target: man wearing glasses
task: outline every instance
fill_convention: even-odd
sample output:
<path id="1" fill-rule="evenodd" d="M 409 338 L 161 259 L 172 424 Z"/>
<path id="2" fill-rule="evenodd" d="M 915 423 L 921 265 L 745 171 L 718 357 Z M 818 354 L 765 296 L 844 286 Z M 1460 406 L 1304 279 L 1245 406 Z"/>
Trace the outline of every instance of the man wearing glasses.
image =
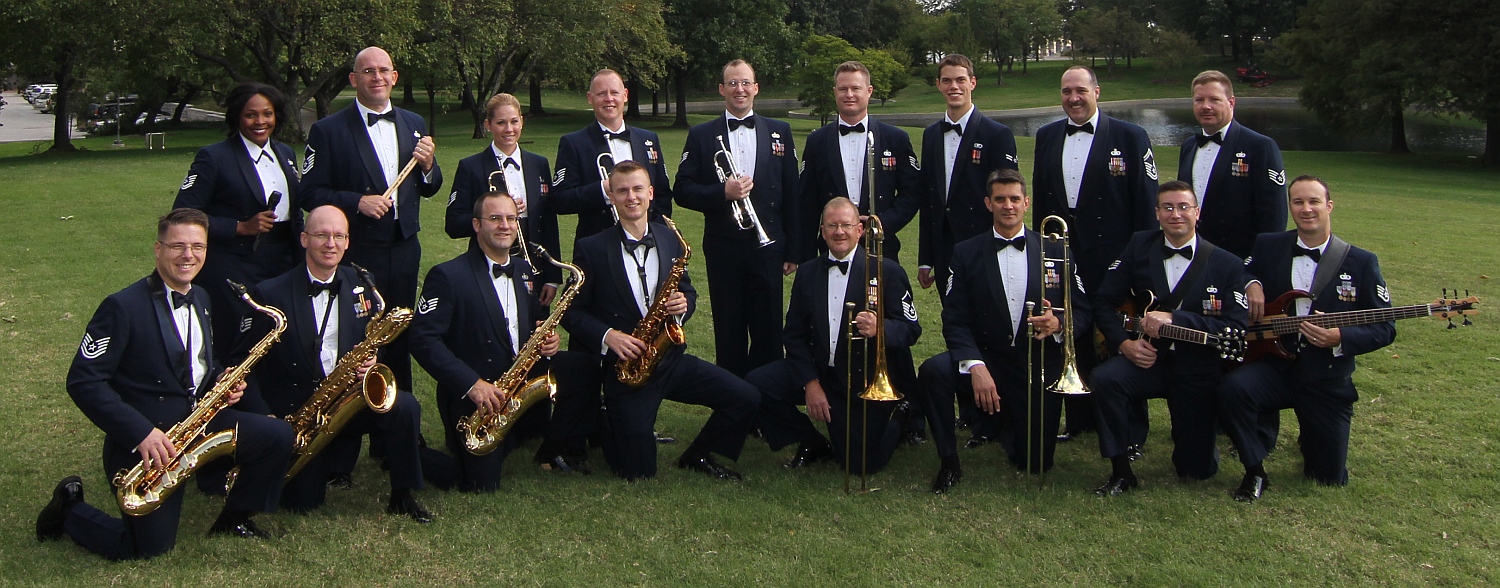
<path id="1" fill-rule="evenodd" d="M 705 214 L 702 244 L 707 266 L 717 365 L 738 376 L 782 357 L 780 330 L 783 299 L 783 277 L 796 269 L 799 260 L 788 239 L 799 236 L 794 228 L 800 187 L 795 146 L 789 124 L 754 113 L 754 99 L 759 90 L 753 68 L 742 60 L 734 60 L 724 67 L 719 91 L 725 100 L 725 116 L 690 128 L 676 179 L 676 204 Z M 754 210 L 757 226 L 746 227 L 747 213 L 736 219 L 735 206 Z M 773 243 L 764 243 L 758 237 L 763 233 Z"/>
<path id="2" fill-rule="evenodd" d="M 389 97 L 399 78 L 389 54 L 378 47 L 369 47 L 356 54 L 349 80 L 356 90 L 356 103 L 314 124 L 309 132 L 303 174 L 306 210 L 329 204 L 339 207 L 351 220 L 348 260 L 370 270 L 389 305 L 411 308 L 415 300 L 421 249 L 417 234 L 420 229 L 419 196 L 425 198 L 438 193 L 443 179 L 434 155 L 435 147 L 421 116 L 393 106 Z M 399 389 L 411 391 L 411 369 L 406 336 L 388 345 L 384 362 L 394 371 Z M 389 199 L 383 195 L 413 158 L 419 164 Z"/>
<path id="3" fill-rule="evenodd" d="M 377 311 L 375 294 L 352 267 L 340 265 L 350 241 L 347 218 L 336 206 L 324 205 L 310 212 L 299 241 L 305 250 L 305 262 L 286 273 L 254 286 L 254 299 L 282 310 L 287 316 L 286 332 L 270 349 L 248 381 L 253 397 L 263 401 L 264 411 L 282 418 L 299 410 L 351 349 L 365 339 L 366 327 Z M 410 391 L 400 391 L 391 409 L 383 414 L 363 409 L 350 420 L 334 444 L 360 441 L 359 436 L 373 432 L 384 447 L 391 491 L 387 513 L 406 515 L 421 523 L 431 522 L 433 516 L 414 499 L 411 492 L 424 488 L 418 443 L 421 419 L 419 402 Z M 281 499 L 283 507 L 296 512 L 307 512 L 324 504 L 331 453 L 324 451 L 312 459 L 284 488 Z M 240 360 L 272 328 L 270 319 L 256 312 L 242 331 L 232 359 Z M 358 368 L 360 380 L 376 362 L 372 356 Z"/>
<path id="4" fill-rule="evenodd" d="M 1218 335 L 1226 327 L 1245 328 L 1248 312 L 1241 259 L 1197 235 L 1198 202 L 1190 184 L 1179 181 L 1163 183 L 1157 196 L 1156 217 L 1161 229 L 1137 232 L 1107 271 L 1100 288 L 1091 300 L 1096 325 L 1105 337 L 1107 349 L 1118 353 L 1092 371 L 1090 384 L 1096 401 L 1101 455 L 1112 461 L 1112 472 L 1107 482 L 1095 491 L 1102 496 L 1116 496 L 1138 487 L 1140 482 L 1132 470 L 1128 447 L 1131 435 L 1129 421 L 1130 403 L 1150 398 L 1166 398 L 1171 418 L 1173 449 L 1172 460 L 1179 478 L 1210 479 L 1219 469 L 1215 445 L 1216 391 L 1222 372 L 1220 357 L 1213 346 L 1160 337 L 1169 325 Z M 1136 301 L 1139 326 L 1145 336 L 1133 339 L 1116 311 L 1132 297 Z M 1148 304 L 1147 292 L 1154 296 L 1154 304 Z"/>
<path id="5" fill-rule="evenodd" d="M 410 330 L 414 358 L 436 381 L 436 399 L 444 429 L 446 445 L 457 466 L 457 489 L 469 492 L 491 492 L 498 489 L 504 459 L 517 444 L 519 435 L 510 435 L 497 450 L 479 457 L 465 450 L 463 434 L 456 428 L 460 420 L 478 411 L 499 412 L 509 400 L 508 392 L 493 385 L 510 367 L 531 336 L 539 320 L 547 318 L 548 309 L 537 300 L 536 271 L 524 259 L 511 254 L 520 220 L 515 200 L 505 192 L 493 191 L 480 195 L 474 205 L 472 223 L 476 236 L 474 248 L 429 270 Z M 555 332 L 546 337 L 539 354 L 549 359 L 558 352 L 559 339 Z M 549 361 L 538 361 L 526 379 L 546 374 Z"/>

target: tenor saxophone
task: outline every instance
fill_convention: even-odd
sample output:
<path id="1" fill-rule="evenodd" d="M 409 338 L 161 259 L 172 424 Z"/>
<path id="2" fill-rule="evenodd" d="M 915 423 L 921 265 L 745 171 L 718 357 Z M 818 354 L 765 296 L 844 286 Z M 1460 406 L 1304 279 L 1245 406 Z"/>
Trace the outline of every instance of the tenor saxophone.
<path id="1" fill-rule="evenodd" d="M 235 451 L 238 430 L 232 429 L 206 434 L 207 425 L 229 404 L 227 400 L 232 391 L 243 382 L 251 369 L 280 337 L 286 326 L 285 314 L 277 308 L 260 305 L 251 298 L 243 285 L 229 280 L 230 287 L 252 308 L 271 317 L 275 323 L 273 328 L 253 347 L 244 361 L 220 378 L 211 390 L 199 399 L 193 411 L 165 433 L 174 447 L 182 448 L 176 456 L 158 468 L 147 467 L 144 461 L 127 470 L 122 470 L 114 476 L 113 483 L 117 488 L 117 499 L 122 511 L 129 515 L 140 516 L 153 512 L 201 465 Z"/>
<path id="2" fill-rule="evenodd" d="M 546 320 L 538 327 L 520 350 L 510 368 L 495 382 L 495 386 L 505 392 L 508 400 L 500 411 L 494 412 L 479 410 L 459 420 L 457 430 L 463 433 L 465 449 L 474 455 L 481 456 L 493 452 L 500 444 L 520 417 L 535 404 L 555 396 L 557 385 L 551 373 L 528 380 L 526 376 L 541 356 L 541 348 L 546 339 L 553 333 L 561 318 L 583 284 L 585 276 L 577 266 L 556 260 L 542 247 L 532 244 L 534 254 L 569 272 L 564 285 L 564 290 L 558 297 L 553 310 Z"/>
<path id="3" fill-rule="evenodd" d="M 684 251 L 682 256 L 674 260 L 668 275 L 659 289 L 651 306 L 632 333 L 634 338 L 647 343 L 647 349 L 634 360 L 620 359 L 617 364 L 617 374 L 620 381 L 633 388 L 643 387 L 649 379 L 656 365 L 671 347 L 686 343 L 685 334 L 680 324 L 672 318 L 666 310 L 666 304 L 671 295 L 678 291 L 679 283 L 686 271 L 691 252 L 690 246 L 670 218 L 663 217 L 662 221 L 674 232 L 681 243 Z"/>
<path id="4" fill-rule="evenodd" d="M 385 302 L 374 283 L 373 276 L 364 268 L 354 265 L 363 282 L 374 298 L 376 309 L 372 319 L 366 325 L 366 338 L 342 357 L 328 376 L 322 380 L 314 392 L 297 411 L 284 417 L 294 430 L 293 454 L 297 457 L 284 478 L 290 480 L 342 431 L 349 421 L 366 407 L 377 413 L 386 413 L 394 406 L 397 396 L 394 374 L 385 364 L 375 364 L 361 377 L 358 370 L 365 362 L 376 356 L 379 348 L 391 342 L 408 327 L 413 317 L 410 309 L 398 307 L 387 310 Z"/>

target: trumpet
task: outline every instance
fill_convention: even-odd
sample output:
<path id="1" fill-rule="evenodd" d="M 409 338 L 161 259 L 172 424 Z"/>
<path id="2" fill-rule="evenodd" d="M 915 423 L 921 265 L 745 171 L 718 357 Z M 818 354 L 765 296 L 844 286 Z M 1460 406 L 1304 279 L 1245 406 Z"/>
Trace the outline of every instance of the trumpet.
<path id="1" fill-rule="evenodd" d="M 596 164 L 600 179 L 607 185 L 613 168 L 615 163 L 612 153 L 607 152 L 599 154 L 596 158 Z M 614 224 L 618 225 L 620 221 L 618 213 L 612 204 L 608 204 L 608 208 L 614 220 Z M 606 188 L 606 197 L 608 198 L 608 191 Z"/>
<path id="2" fill-rule="evenodd" d="M 768 236 L 759 220 L 754 205 L 747 191 L 743 199 L 731 201 L 731 212 L 738 227 L 743 230 L 752 230 L 756 231 L 758 246 L 763 248 L 776 242 Z M 746 177 L 738 168 L 736 159 L 728 148 L 723 135 L 716 136 L 721 149 L 714 154 L 713 159 L 714 167 L 720 183 L 726 182 L 733 177 Z"/>

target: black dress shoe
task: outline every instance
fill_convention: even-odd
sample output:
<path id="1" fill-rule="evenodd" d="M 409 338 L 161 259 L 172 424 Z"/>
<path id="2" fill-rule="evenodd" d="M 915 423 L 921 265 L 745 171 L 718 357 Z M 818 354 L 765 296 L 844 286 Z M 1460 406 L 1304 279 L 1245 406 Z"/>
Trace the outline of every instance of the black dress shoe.
<path id="1" fill-rule="evenodd" d="M 1061 443 L 1069 442 L 1082 435 L 1082 431 L 1076 431 L 1066 430 L 1056 435 L 1056 442 Z"/>
<path id="2" fill-rule="evenodd" d="M 927 442 L 927 437 L 923 431 L 916 429 L 912 429 L 902 432 L 900 439 L 900 443 L 904 445 L 920 445 Z"/>
<path id="3" fill-rule="evenodd" d="M 237 523 L 232 524 L 221 519 L 213 524 L 207 533 L 211 536 L 220 535 L 249 539 L 272 539 L 272 534 L 261 529 L 251 519 L 245 519 Z"/>
<path id="4" fill-rule="evenodd" d="M 965 448 L 970 449 L 977 448 L 990 443 L 994 440 L 989 437 L 984 435 L 973 435 L 965 444 Z"/>
<path id="5" fill-rule="evenodd" d="M 933 480 L 931 487 L 933 493 L 938 494 L 944 493 L 950 488 L 962 480 L 963 474 L 961 468 L 953 467 L 941 467 L 939 471 Z"/>
<path id="6" fill-rule="evenodd" d="M 60 539 L 64 532 L 63 528 L 65 516 L 70 508 L 84 500 L 81 478 L 77 476 L 70 476 L 60 481 L 54 489 L 54 494 L 51 500 L 38 515 L 36 522 L 36 534 L 38 541 L 42 541 Z"/>
<path id="7" fill-rule="evenodd" d="M 1125 476 L 1112 475 L 1105 484 L 1095 490 L 1095 493 L 1100 496 L 1118 496 L 1140 486 L 1138 478 L 1134 474 L 1130 474 Z"/>
<path id="8" fill-rule="evenodd" d="M 331 473 L 328 475 L 327 486 L 343 490 L 348 490 L 352 489 L 352 475 L 349 473 Z"/>
<path id="9" fill-rule="evenodd" d="M 408 495 L 398 498 L 393 497 L 389 503 L 386 510 L 387 514 L 400 515 L 407 515 L 415 521 L 419 523 L 429 523 L 433 522 L 434 518 L 433 514 L 427 510 L 412 497 Z"/>
<path id="10" fill-rule="evenodd" d="M 540 463 L 540 467 L 545 471 L 550 471 L 556 473 L 579 473 L 585 475 L 591 474 L 591 470 L 588 466 L 587 461 L 570 459 L 560 455 Z"/>
<path id="11" fill-rule="evenodd" d="M 834 457 L 832 447 L 826 441 L 813 445 L 802 444 L 798 449 L 794 457 L 783 465 L 783 467 L 793 469 L 805 467 L 820 461 L 830 461 Z"/>
<path id="12" fill-rule="evenodd" d="M 690 458 L 686 455 L 678 460 L 678 467 L 700 472 L 715 478 L 738 481 L 743 479 L 741 474 L 718 463 L 710 456 L 706 456 L 699 458 Z"/>
<path id="13" fill-rule="evenodd" d="M 654 437 L 656 443 L 661 444 L 674 444 L 677 440 L 673 437 L 668 436 L 664 436 L 654 431 L 653 432 Z"/>
<path id="14" fill-rule="evenodd" d="M 1267 476 L 1263 475 L 1257 475 L 1246 473 L 1243 478 L 1238 488 L 1231 493 L 1235 501 L 1252 502 L 1262 497 L 1269 487 L 1269 480 Z"/>
<path id="15" fill-rule="evenodd" d="M 1137 461 L 1143 457 L 1143 444 L 1134 444 L 1126 447 L 1126 455 L 1131 462 Z"/>

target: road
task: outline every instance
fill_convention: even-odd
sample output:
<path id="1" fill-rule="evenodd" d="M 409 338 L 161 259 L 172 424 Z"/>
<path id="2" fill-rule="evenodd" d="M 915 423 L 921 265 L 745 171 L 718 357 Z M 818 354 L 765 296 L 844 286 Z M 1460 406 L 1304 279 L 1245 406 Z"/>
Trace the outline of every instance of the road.
<path id="1" fill-rule="evenodd" d="M 17 92 L 6 92 L 1 94 L 8 104 L 0 109 L 0 137 L 0 142 L 37 141 L 47 141 L 52 139 L 55 117 L 51 114 L 44 114 L 29 103 Z M 83 138 L 83 134 L 73 129 L 73 139 Z"/>

